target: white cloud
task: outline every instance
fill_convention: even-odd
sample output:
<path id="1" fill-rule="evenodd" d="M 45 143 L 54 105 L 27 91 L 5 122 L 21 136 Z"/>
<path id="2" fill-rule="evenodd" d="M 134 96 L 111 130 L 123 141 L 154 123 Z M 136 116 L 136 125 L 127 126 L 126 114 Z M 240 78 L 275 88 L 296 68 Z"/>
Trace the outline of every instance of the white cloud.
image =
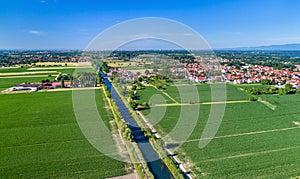
<path id="1" fill-rule="evenodd" d="M 42 32 L 37 30 L 29 30 L 28 32 L 31 34 L 37 35 L 42 34 Z"/>

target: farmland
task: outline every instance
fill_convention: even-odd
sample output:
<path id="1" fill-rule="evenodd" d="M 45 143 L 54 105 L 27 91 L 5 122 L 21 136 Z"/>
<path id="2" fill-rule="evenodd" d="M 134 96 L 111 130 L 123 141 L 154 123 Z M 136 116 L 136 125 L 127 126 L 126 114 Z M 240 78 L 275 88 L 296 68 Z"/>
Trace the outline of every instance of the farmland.
<path id="1" fill-rule="evenodd" d="M 4 94 L 0 95 L 0 136 L 1 134 L 0 151 L 1 156 L 0 165 L 0 176 L 4 178 L 99 178 L 103 178 L 123 175 L 132 172 L 131 166 L 129 164 L 111 159 L 98 151 L 90 145 L 81 132 L 75 118 L 72 103 L 72 91 L 64 91 L 62 92 L 44 92 L 32 93 L 10 94 Z M 98 90 L 96 98 L 100 114 L 106 125 L 110 127 L 109 122 L 112 118 L 112 114 L 106 105 L 102 91 Z"/>
<path id="2" fill-rule="evenodd" d="M 59 73 L 66 74 L 73 74 L 76 68 L 74 67 L 44 67 L 24 68 L 16 67 L 14 68 L 0 68 L 0 91 L 4 90 L 13 86 L 17 84 L 26 83 L 41 83 L 42 80 L 47 80 L 53 81 L 55 78 Z M 82 69 L 78 69 L 78 70 L 89 69 L 87 68 L 80 68 Z"/>
<path id="3" fill-rule="evenodd" d="M 153 123 L 158 132 L 164 136 L 170 133 L 175 126 L 182 110 L 192 110 L 194 106 L 199 106 L 199 116 L 185 116 L 186 123 L 183 127 L 191 125 L 190 119 L 197 117 L 198 119 L 194 129 L 189 138 L 185 141 L 176 141 L 182 144 L 180 148 L 174 151 L 183 162 L 191 169 L 192 175 L 205 178 L 286 178 L 300 176 L 300 142 L 299 109 L 300 95 L 260 95 L 261 101 L 248 102 L 249 96 L 237 86 L 231 85 L 226 85 L 227 91 L 227 101 L 236 101 L 233 103 L 227 103 L 225 109 L 224 117 L 221 125 L 215 137 L 206 147 L 202 149 L 198 147 L 201 136 L 208 119 L 212 105 L 220 105 L 216 104 L 205 103 L 211 100 L 210 96 L 211 94 L 209 85 L 196 85 L 200 98 L 197 103 L 188 105 L 181 105 L 190 101 L 184 101 L 177 105 L 172 106 L 154 105 L 150 109 L 142 111 L 145 116 Z M 164 91 L 170 96 L 180 103 L 181 100 L 176 86 L 167 86 Z M 157 111 L 162 111 L 164 107 L 167 112 L 161 117 L 159 123 L 157 117 Z M 140 100 L 146 101 L 152 97 L 145 95 Z M 143 89 L 137 93 L 143 96 Z M 156 89 L 151 87 L 152 95 Z M 167 100 L 167 95 L 161 95 Z M 275 107 L 273 110 L 268 103 Z"/>

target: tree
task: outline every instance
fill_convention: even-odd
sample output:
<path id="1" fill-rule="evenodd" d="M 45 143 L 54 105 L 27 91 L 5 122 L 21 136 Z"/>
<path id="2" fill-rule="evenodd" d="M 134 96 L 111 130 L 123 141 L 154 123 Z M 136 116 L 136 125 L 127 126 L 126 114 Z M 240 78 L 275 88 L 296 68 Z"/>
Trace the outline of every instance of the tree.
<path id="1" fill-rule="evenodd" d="M 163 84 L 161 83 L 159 83 L 156 85 L 157 89 L 163 89 Z"/>
<path id="2" fill-rule="evenodd" d="M 50 82 L 50 80 L 48 79 L 44 80 L 42 80 L 42 83 Z"/>
<path id="3" fill-rule="evenodd" d="M 61 79 L 61 88 L 64 88 L 65 87 L 64 83 L 64 79 Z"/>
<path id="4" fill-rule="evenodd" d="M 109 67 L 106 62 L 103 62 L 102 67 L 101 65 L 101 70 L 106 73 L 110 72 L 109 71 Z"/>
<path id="5" fill-rule="evenodd" d="M 143 78 L 142 77 L 138 77 L 137 82 L 142 82 L 143 80 Z"/>
<path id="6" fill-rule="evenodd" d="M 263 85 L 272 85 L 273 83 L 273 81 L 269 79 L 263 79 L 262 82 Z"/>
<path id="7" fill-rule="evenodd" d="M 144 85 L 142 83 L 138 82 L 136 84 L 137 88 L 136 89 L 140 90 L 144 88 Z"/>
<path id="8" fill-rule="evenodd" d="M 292 85 L 290 84 L 286 84 L 284 90 L 286 95 L 287 94 L 292 93 Z"/>
<path id="9" fill-rule="evenodd" d="M 132 100 L 130 102 L 130 106 L 133 107 L 131 108 L 135 110 L 136 109 L 138 104 L 137 103 L 136 101 Z"/>
<path id="10" fill-rule="evenodd" d="M 130 99 L 134 99 L 135 98 L 135 94 L 134 90 L 130 90 L 128 94 L 128 96 Z"/>
<path id="11" fill-rule="evenodd" d="M 131 130 L 127 127 L 124 132 L 123 135 L 128 141 L 132 141 L 133 139 L 133 137 L 131 133 Z"/>
<path id="12" fill-rule="evenodd" d="M 145 74 L 147 75 L 151 72 L 149 70 L 145 70 Z"/>
<path id="13" fill-rule="evenodd" d="M 158 73 L 158 68 L 156 67 L 153 68 L 153 73 Z"/>
<path id="14" fill-rule="evenodd" d="M 283 88 L 279 88 L 278 90 L 278 94 L 281 95 L 285 94 L 285 89 Z"/>
<path id="15" fill-rule="evenodd" d="M 255 96 L 251 95 L 249 98 L 250 101 L 257 101 L 259 99 Z"/>
<path id="16" fill-rule="evenodd" d="M 141 105 L 142 107 L 146 109 L 147 108 L 149 108 L 149 104 L 147 102 L 143 102 Z"/>

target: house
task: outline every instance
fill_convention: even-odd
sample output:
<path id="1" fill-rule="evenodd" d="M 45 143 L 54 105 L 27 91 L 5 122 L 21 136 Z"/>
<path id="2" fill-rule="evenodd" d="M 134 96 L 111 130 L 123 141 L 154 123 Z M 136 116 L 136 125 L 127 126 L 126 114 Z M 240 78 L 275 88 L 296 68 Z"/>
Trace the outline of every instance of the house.
<path id="1" fill-rule="evenodd" d="M 53 82 L 52 85 L 53 88 L 62 88 L 61 83 L 62 82 Z M 64 82 L 64 87 L 69 88 L 71 87 L 71 82 Z"/>

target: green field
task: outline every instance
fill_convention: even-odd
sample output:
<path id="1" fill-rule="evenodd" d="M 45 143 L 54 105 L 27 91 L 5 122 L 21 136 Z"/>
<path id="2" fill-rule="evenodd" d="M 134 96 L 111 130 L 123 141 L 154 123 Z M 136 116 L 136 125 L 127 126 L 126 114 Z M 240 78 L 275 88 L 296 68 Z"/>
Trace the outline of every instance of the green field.
<path id="1" fill-rule="evenodd" d="M 58 74 L 61 73 L 69 74 L 73 74 L 76 68 L 72 68 L 70 67 L 66 68 L 62 67 L 51 68 L 43 67 L 42 67 L 35 68 L 0 68 L 0 79 L 0 91 L 4 90 L 18 84 L 25 83 L 41 83 L 42 80 L 46 80 L 48 79 L 52 82 Z M 23 74 L 21 73 L 28 72 L 38 72 L 36 71 L 40 72 L 45 71 L 45 73 L 31 74 Z M 82 69 L 77 69 L 80 70 L 85 70 L 85 68 L 80 68 Z M 52 72 L 46 72 L 48 71 L 54 71 Z M 15 74 L 10 74 L 13 73 Z"/>
<path id="2" fill-rule="evenodd" d="M 137 96 L 138 100 L 136 100 L 140 103 L 144 102 L 148 102 L 152 96 L 156 94 L 157 95 L 159 95 L 165 100 L 161 101 L 162 104 L 167 103 L 173 103 L 173 101 L 167 96 L 162 93 L 162 91 L 156 89 L 155 87 L 151 86 L 147 86 L 147 88 L 138 91 Z M 161 103 L 156 103 L 159 104 Z"/>
<path id="3" fill-rule="evenodd" d="M 13 94 L 4 94 L 0 95 L 0 133 L 1 137 L 0 141 L 0 174 L 1 178 L 103 178 L 123 175 L 133 171 L 129 164 L 111 159 L 98 151 L 90 145 L 81 132 L 75 118 L 72 103 L 72 91 L 65 91 L 63 92 L 46 92 Z M 106 106 L 102 91 L 98 90 L 96 98 L 100 114 L 106 125 L 110 127 L 109 122 L 113 118 L 111 113 Z"/>
<path id="4" fill-rule="evenodd" d="M 247 95 L 239 90 L 240 89 L 232 85 L 214 84 L 213 88 L 211 85 L 207 84 L 198 84 L 200 85 L 196 85 L 197 90 L 194 90 L 194 86 L 167 86 L 165 91 L 173 98 L 177 101 L 182 103 L 186 103 L 191 102 L 180 98 L 179 91 L 183 90 L 184 92 L 189 94 L 198 92 L 199 99 L 195 99 L 194 103 L 195 102 L 207 102 L 211 101 L 212 87 L 213 89 L 215 94 L 219 94 L 222 91 L 226 91 L 227 100 L 229 101 L 240 100 L 245 100 L 249 99 L 248 95 Z M 220 100 L 215 100 L 218 101 Z"/>
<path id="5" fill-rule="evenodd" d="M 52 76 L 53 77 L 34 77 L 18 78 L 0 78 L 0 91 L 1 91 L 14 86 L 14 85 L 24 83 L 26 82 L 31 83 L 41 83 L 41 81 L 46 79 L 53 80 L 56 78 Z"/>
<path id="6" fill-rule="evenodd" d="M 164 103 L 170 104 L 175 102 L 172 99 L 179 103 L 189 103 L 210 102 L 211 100 L 212 89 L 211 85 L 205 84 L 199 84 L 201 85 L 185 86 L 180 86 L 182 85 L 176 86 L 166 86 L 164 90 L 159 90 L 152 86 L 148 86 L 144 89 L 142 90 L 138 90 L 137 96 L 138 98 L 138 102 L 140 103 L 145 102 L 149 102 L 150 98 L 155 94 L 160 95 L 165 99 Z M 213 88 L 214 92 L 214 95 L 215 93 L 217 97 L 214 101 L 224 101 L 222 100 L 217 95 L 221 93 L 219 92 L 225 91 L 224 93 L 227 99 L 227 101 L 248 100 L 249 99 L 249 95 L 248 95 L 239 88 L 235 86 L 231 85 L 221 85 L 215 84 Z M 190 99 L 190 96 L 195 96 L 198 98 L 194 98 Z M 168 94 L 169 96 L 165 95 L 164 93 Z M 178 91 L 181 91 L 181 95 L 180 97 L 180 92 Z M 161 104 L 162 102 L 161 103 L 157 103 L 157 104 Z"/>
<path id="7" fill-rule="evenodd" d="M 143 110 L 144 115 L 153 123 L 158 132 L 164 136 L 170 133 L 177 123 L 181 110 L 191 110 L 191 107 L 196 105 L 200 108 L 199 116 L 185 116 L 186 122 L 183 127 L 191 126 L 189 118 L 198 118 L 197 123 L 192 133 L 189 138 L 176 152 L 179 158 L 187 164 L 192 165 L 191 170 L 193 175 L 197 178 L 203 177 L 204 178 L 287 178 L 300 176 L 300 125 L 296 122 L 300 122 L 299 114 L 300 108 L 299 104 L 300 100 L 300 95 L 295 94 L 293 95 L 269 95 L 259 96 L 267 103 L 257 101 L 253 102 L 241 102 L 226 104 L 225 113 L 220 127 L 214 139 L 205 148 L 201 149 L 198 147 L 201 136 L 208 119 L 211 109 L 211 104 L 196 104 L 189 106 L 156 106 L 149 110 Z M 227 101 L 244 101 L 248 99 L 248 95 L 235 86 L 227 85 Z M 210 101 L 210 94 L 209 85 L 197 85 L 201 102 L 206 102 Z M 175 86 L 169 86 L 165 91 L 176 100 L 180 102 L 179 94 Z M 158 123 L 157 115 L 153 115 L 161 108 L 166 108 L 166 112 Z M 275 106 L 274 111 L 266 103 Z M 145 101 L 151 97 L 145 97 Z"/>

